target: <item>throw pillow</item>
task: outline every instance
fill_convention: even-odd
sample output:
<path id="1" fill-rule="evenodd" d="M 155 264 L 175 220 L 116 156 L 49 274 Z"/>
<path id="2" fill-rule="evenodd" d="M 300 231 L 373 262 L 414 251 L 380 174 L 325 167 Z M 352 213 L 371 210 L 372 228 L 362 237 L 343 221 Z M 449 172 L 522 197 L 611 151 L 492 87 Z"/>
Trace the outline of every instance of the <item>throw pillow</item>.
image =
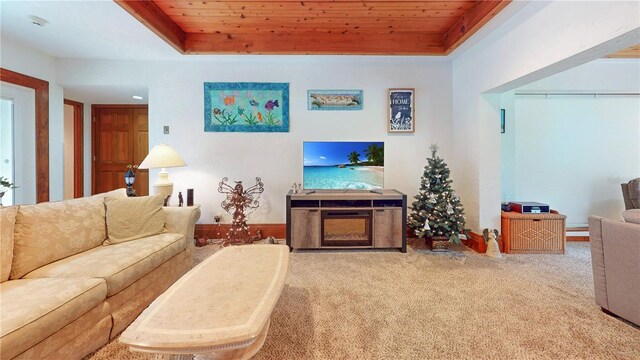
<path id="1" fill-rule="evenodd" d="M 13 255 L 14 243 L 14 232 L 16 216 L 18 210 L 18 206 L 12 206 L 10 207 L 0 208 L 0 265 L 0 272 L 1 282 L 8 281 L 10 273 Z"/>
<path id="2" fill-rule="evenodd" d="M 633 209 L 631 210 L 627 210 L 623 212 L 623 217 L 626 222 L 640 224 L 640 209 Z"/>
<path id="3" fill-rule="evenodd" d="M 76 199 L 30 205 L 21 205 L 16 216 L 14 242 L 14 249 L 10 279 L 20 278 L 29 272 L 42 266 L 73 255 L 83 252 L 101 245 L 106 238 L 104 200 L 100 198 L 88 197 Z"/>
<path id="4" fill-rule="evenodd" d="M 106 206 L 106 214 L 107 232 L 108 238 L 104 241 L 104 245 L 116 244 L 158 234 L 164 231 L 166 215 L 163 209 L 163 196 L 161 195 L 141 197 L 119 198 L 107 197 L 105 202 Z"/>
<path id="5" fill-rule="evenodd" d="M 105 197 L 120 198 L 125 198 L 127 197 L 125 188 L 118 188 L 120 189 L 113 190 L 106 192 L 98 194 L 92 195 L 92 197 L 98 197 L 103 199 L 103 200 L 107 198 Z"/>

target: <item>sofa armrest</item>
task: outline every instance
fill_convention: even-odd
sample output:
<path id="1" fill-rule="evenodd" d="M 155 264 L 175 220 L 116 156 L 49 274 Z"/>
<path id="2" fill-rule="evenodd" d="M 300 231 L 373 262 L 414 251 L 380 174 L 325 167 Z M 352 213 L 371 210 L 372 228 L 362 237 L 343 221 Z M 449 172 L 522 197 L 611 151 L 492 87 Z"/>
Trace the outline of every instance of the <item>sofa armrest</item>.
<path id="1" fill-rule="evenodd" d="M 608 309 L 606 276 L 602 232 L 602 217 L 594 216 L 590 216 L 588 219 L 592 266 L 594 283 L 595 296 L 596 304 L 605 309 Z"/>
<path id="2" fill-rule="evenodd" d="M 163 207 L 166 214 L 166 222 L 165 227 L 169 232 L 182 234 L 185 236 L 187 243 L 187 253 L 192 254 L 194 250 L 195 246 L 194 234 L 196 221 L 197 222 L 201 215 L 200 205 L 189 207 Z"/>

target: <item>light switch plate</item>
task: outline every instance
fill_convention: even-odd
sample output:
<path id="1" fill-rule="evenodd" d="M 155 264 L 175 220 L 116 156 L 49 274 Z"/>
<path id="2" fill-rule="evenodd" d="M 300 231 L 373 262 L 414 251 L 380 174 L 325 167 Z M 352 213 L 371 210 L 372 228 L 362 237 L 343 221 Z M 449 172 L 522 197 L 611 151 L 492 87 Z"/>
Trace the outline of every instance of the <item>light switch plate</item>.
<path id="1" fill-rule="evenodd" d="M 169 126 L 163 126 L 163 131 L 165 135 L 168 134 L 169 134 Z"/>

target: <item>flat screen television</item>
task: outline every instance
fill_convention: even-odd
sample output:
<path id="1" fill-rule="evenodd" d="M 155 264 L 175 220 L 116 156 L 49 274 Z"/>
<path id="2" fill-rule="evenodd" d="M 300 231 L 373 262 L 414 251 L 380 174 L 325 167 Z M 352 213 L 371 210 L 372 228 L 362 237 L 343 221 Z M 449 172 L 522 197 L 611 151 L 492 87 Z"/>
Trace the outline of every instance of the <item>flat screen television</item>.
<path id="1" fill-rule="evenodd" d="M 384 142 L 303 142 L 303 189 L 348 189 L 365 190 L 382 189 L 384 185 Z"/>

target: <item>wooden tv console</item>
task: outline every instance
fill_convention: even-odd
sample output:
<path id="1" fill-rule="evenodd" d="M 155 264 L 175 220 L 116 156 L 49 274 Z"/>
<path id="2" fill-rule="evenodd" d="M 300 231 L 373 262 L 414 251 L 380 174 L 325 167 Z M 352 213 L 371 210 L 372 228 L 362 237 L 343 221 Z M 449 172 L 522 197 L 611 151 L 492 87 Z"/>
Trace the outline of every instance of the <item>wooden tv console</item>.
<path id="1" fill-rule="evenodd" d="M 406 195 L 394 189 L 385 189 L 375 192 L 364 190 L 304 190 L 298 193 L 288 192 L 287 197 L 286 223 L 287 245 L 292 249 L 341 249 L 396 248 L 406 253 L 406 235 L 407 199 Z M 354 232 L 349 232 L 351 226 Z"/>

